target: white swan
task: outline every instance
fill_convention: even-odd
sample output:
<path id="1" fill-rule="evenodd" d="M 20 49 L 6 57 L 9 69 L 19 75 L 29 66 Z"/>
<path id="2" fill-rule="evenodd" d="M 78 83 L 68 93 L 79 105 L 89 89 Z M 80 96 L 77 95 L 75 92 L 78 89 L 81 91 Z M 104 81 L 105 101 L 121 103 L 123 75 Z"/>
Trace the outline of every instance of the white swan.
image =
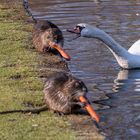
<path id="1" fill-rule="evenodd" d="M 140 68 L 140 39 L 133 44 L 129 49 L 128 51 L 119 44 L 110 36 L 102 30 L 93 26 L 89 25 L 85 23 L 79 23 L 81 24 L 77 24 L 77 26 L 73 29 L 67 31 L 78 34 L 83 37 L 92 38 L 96 38 L 104 42 L 113 54 L 115 57 L 118 63 L 122 68 L 127 69 Z"/>

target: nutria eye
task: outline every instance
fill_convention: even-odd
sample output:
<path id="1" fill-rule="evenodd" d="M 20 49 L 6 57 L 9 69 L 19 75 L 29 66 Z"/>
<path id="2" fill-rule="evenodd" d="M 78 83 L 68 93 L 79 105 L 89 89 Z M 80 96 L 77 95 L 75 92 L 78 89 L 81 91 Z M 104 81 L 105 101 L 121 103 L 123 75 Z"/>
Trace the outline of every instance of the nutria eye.
<path id="1" fill-rule="evenodd" d="M 79 82 L 75 82 L 75 86 L 76 88 L 80 86 L 80 83 Z"/>

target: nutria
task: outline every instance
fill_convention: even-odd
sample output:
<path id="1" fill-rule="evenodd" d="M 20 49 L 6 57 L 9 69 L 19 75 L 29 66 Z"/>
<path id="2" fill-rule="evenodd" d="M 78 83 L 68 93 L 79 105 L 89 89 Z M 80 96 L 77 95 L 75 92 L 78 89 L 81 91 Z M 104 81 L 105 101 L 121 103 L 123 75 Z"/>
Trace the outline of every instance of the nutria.
<path id="1" fill-rule="evenodd" d="M 35 113 L 39 113 L 48 109 L 61 114 L 66 114 L 75 113 L 79 111 L 81 107 L 84 107 L 84 104 L 79 101 L 79 97 L 82 96 L 86 96 L 87 90 L 87 89 L 84 83 L 80 80 L 74 77 L 70 74 L 63 72 L 59 72 L 55 74 L 54 74 L 47 79 L 43 92 L 44 92 L 44 99 L 45 105 L 39 108 L 28 109 L 22 110 L 14 110 L 4 111 L 0 112 L 0 114 L 14 113 L 17 112 L 27 113 L 28 112 Z"/>
<path id="2" fill-rule="evenodd" d="M 74 77 L 70 74 L 62 72 L 58 72 L 60 73 L 56 73 L 55 76 L 49 78 L 46 83 L 45 85 L 44 92 L 44 98 L 45 102 L 49 109 L 65 114 L 73 113 L 77 112 L 80 108 L 84 106 L 79 100 L 79 97 L 82 96 L 86 96 L 87 90 L 86 86 L 85 85 L 82 81 Z"/>
<path id="3" fill-rule="evenodd" d="M 61 31 L 56 25 L 51 22 L 47 20 L 35 19 L 35 17 L 33 16 L 31 11 L 29 7 L 28 0 L 23 0 L 23 5 L 28 14 L 31 16 L 34 22 L 33 37 L 33 44 L 36 49 L 40 52 L 45 52 L 43 53 L 50 52 L 56 52 L 60 54 L 61 56 L 67 60 L 70 60 L 70 56 L 62 49 L 64 40 L 63 35 Z"/>
<path id="4" fill-rule="evenodd" d="M 37 50 L 41 52 L 44 52 L 51 51 L 51 49 L 53 50 L 54 48 L 51 48 L 50 44 L 49 43 L 50 39 L 53 43 L 54 42 L 60 45 L 61 46 L 63 46 L 63 42 L 64 42 L 63 36 L 61 30 L 54 24 L 48 21 L 44 20 L 37 20 L 35 26 L 34 24 L 33 37 L 33 43 Z"/>

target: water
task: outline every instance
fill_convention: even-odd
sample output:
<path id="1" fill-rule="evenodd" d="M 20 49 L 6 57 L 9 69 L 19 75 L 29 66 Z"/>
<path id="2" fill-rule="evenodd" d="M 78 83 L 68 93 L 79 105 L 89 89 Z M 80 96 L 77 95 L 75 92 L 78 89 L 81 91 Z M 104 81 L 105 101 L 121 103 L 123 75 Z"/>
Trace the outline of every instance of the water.
<path id="1" fill-rule="evenodd" d="M 88 96 L 94 101 L 103 100 L 99 102 L 111 108 L 102 110 L 100 110 L 99 113 L 105 120 L 99 124 L 107 135 L 109 139 L 117 140 L 122 139 L 129 139 L 138 140 L 140 136 L 140 70 L 133 70 L 129 71 L 125 70 L 121 70 L 116 61 L 110 52 L 103 43 L 99 41 L 94 39 L 80 38 L 71 42 L 68 41 L 73 38 L 75 35 L 66 32 L 65 29 L 72 28 L 78 23 L 84 22 L 95 25 L 105 31 L 109 34 L 118 42 L 125 48 L 129 48 L 134 42 L 140 38 L 140 0 L 83 0 L 43 0 L 31 0 L 30 3 L 32 7 L 33 13 L 36 18 L 48 19 L 58 25 L 64 34 L 65 40 L 65 45 L 64 47 L 69 54 L 71 55 L 72 59 L 69 63 L 69 67 L 72 73 L 77 77 L 83 80 L 86 84 L 89 90 Z"/>

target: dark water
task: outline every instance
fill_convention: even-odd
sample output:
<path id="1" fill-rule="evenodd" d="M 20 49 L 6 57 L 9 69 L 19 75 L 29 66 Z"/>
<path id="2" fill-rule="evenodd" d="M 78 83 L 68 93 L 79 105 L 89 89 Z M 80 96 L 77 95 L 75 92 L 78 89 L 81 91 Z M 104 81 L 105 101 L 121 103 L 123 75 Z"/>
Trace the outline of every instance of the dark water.
<path id="1" fill-rule="evenodd" d="M 36 18 L 48 19 L 58 25 L 64 34 L 65 40 L 65 45 L 64 47 L 71 56 L 73 60 L 69 64 L 69 68 L 75 76 L 83 80 L 86 84 L 89 90 L 89 95 L 92 100 L 96 100 L 103 99 L 99 102 L 111 108 L 102 110 L 104 109 L 98 111 L 100 115 L 104 117 L 104 121 L 100 123 L 103 130 L 107 135 L 109 139 L 117 140 L 124 139 L 131 139 L 136 140 L 140 139 L 140 70 L 133 70 L 129 71 L 120 69 L 117 63 L 112 55 L 105 45 L 99 41 L 94 39 L 80 38 L 71 42 L 68 41 L 74 37 L 72 34 L 66 32 L 65 29 L 70 28 L 74 26 L 78 23 L 84 22 L 89 23 L 95 25 L 104 30 L 109 34 L 125 48 L 129 48 L 134 42 L 140 38 L 140 0 L 38 0 L 30 0 L 34 16 L 35 14 Z"/>

